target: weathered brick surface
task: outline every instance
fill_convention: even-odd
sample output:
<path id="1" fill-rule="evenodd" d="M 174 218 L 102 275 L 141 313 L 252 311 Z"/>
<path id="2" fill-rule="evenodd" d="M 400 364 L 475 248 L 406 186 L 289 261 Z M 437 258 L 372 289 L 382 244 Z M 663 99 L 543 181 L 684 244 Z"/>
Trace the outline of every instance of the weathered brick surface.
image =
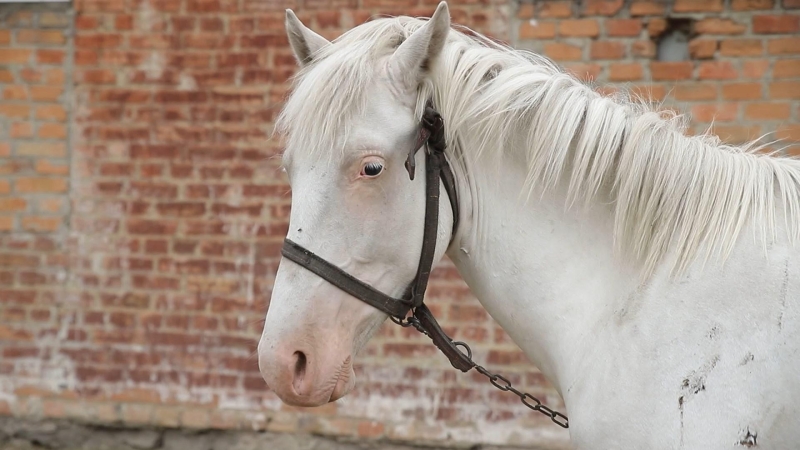
<path id="1" fill-rule="evenodd" d="M 289 213 L 288 185 L 276 166 L 279 144 L 268 137 L 295 66 L 283 32 L 283 8 L 292 6 L 306 23 L 330 38 L 378 13 L 430 15 L 436 0 L 309 0 L 289 3 L 266 0 L 75 0 L 71 6 L 0 6 L 0 226 L 0 414 L 148 426 L 303 432 L 374 440 L 485 441 L 547 447 L 563 445 L 567 435 L 475 376 L 456 373 L 421 334 L 387 324 L 359 357 L 357 389 L 344 401 L 311 410 L 286 407 L 267 389 L 258 372 L 255 353 Z M 800 153 L 800 130 L 798 6 L 789 1 L 540 1 L 518 4 L 497 0 L 450 2 L 454 21 L 552 57 L 581 78 L 606 82 L 604 93 L 623 88 L 694 115 L 693 132 L 709 129 L 735 143 L 761 135 L 788 140 L 788 152 Z M 561 406 L 556 394 L 473 298 L 450 263 L 438 265 L 429 290 L 431 307 L 453 337 L 474 343 L 476 357 L 556 408 Z M 695 19 L 690 61 L 657 62 L 656 42 L 668 27 L 668 15 Z"/>
<path id="2" fill-rule="evenodd" d="M 563 63 L 579 77 L 641 91 L 640 85 L 647 84 L 646 94 L 656 100 L 663 100 L 663 106 L 690 114 L 693 122 L 692 132 L 705 132 L 710 122 L 727 122 L 716 128 L 723 139 L 736 143 L 765 134 L 765 143 L 777 138 L 787 140 L 773 147 L 786 147 L 786 152 L 795 153 L 800 151 L 789 130 L 800 121 L 799 81 L 800 77 L 800 12 L 794 2 L 775 0 L 719 0 L 633 1 L 618 5 L 614 2 L 560 2 L 523 0 L 514 19 L 517 23 L 515 42 L 520 46 L 543 53 Z M 668 27 L 670 18 L 691 18 L 692 40 L 688 44 L 689 61 L 663 62 L 657 60 L 656 46 Z M 550 32 L 554 25 L 559 32 Z M 579 4 L 586 7 L 570 7 Z"/>
<path id="3" fill-rule="evenodd" d="M 8 192 L 0 192 L 0 223 L 7 224 L 2 229 L 14 232 L 63 232 L 66 228 L 67 201 L 63 202 L 63 208 L 42 208 L 41 200 L 45 194 L 58 195 L 65 201 L 69 177 L 67 143 L 68 134 L 67 117 L 69 82 L 69 64 L 65 64 L 63 57 L 69 50 L 71 35 L 71 15 L 68 5 L 36 6 L 0 5 L 0 140 L 4 143 L 0 158 L 0 176 L 10 187 Z M 59 107 L 63 113 L 58 115 L 37 113 L 41 110 L 45 111 Z M 51 58 L 40 58 L 38 52 L 50 53 Z M 52 171 L 52 167 L 60 167 L 66 170 Z"/>

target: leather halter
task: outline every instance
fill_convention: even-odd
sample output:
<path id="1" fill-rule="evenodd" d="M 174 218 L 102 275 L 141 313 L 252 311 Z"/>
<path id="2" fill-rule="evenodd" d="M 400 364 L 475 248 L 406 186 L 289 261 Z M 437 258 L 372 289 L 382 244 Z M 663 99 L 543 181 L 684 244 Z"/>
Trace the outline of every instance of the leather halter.
<path id="1" fill-rule="evenodd" d="M 460 351 L 445 333 L 424 303 L 424 296 L 432 267 L 437 238 L 440 190 L 439 185 L 441 180 L 448 195 L 453 213 L 452 240 L 456 234 L 459 221 L 459 211 L 455 179 L 444 154 L 446 143 L 443 119 L 428 103 L 424 112 L 414 147 L 409 151 L 405 166 L 412 181 L 415 176 L 415 156 L 420 147 L 425 143 L 426 167 L 426 200 L 423 239 L 417 273 L 403 298 L 394 298 L 379 291 L 289 239 L 285 239 L 282 251 L 283 256 L 309 270 L 345 292 L 386 313 L 397 323 L 406 325 L 412 323 L 432 339 L 434 344 L 445 354 L 455 368 L 465 372 L 474 367 L 475 363 Z M 413 311 L 414 322 L 402 323 L 409 311 Z"/>

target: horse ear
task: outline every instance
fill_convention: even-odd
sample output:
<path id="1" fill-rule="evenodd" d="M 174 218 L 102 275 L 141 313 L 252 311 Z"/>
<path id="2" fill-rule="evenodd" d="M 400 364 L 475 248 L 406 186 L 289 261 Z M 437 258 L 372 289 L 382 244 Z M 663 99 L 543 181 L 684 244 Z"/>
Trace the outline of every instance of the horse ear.
<path id="1" fill-rule="evenodd" d="M 401 44 L 392 56 L 389 63 L 389 74 L 391 79 L 397 80 L 411 90 L 415 90 L 423 80 L 426 71 L 441 52 L 447 39 L 450 26 L 450 15 L 446 2 L 442 1 L 438 6 L 430 20 L 417 30 L 406 40 Z"/>
<path id="2" fill-rule="evenodd" d="M 288 39 L 298 62 L 302 66 L 310 63 L 315 52 L 331 43 L 328 40 L 306 27 L 302 23 L 291 9 L 287 9 L 285 23 Z"/>

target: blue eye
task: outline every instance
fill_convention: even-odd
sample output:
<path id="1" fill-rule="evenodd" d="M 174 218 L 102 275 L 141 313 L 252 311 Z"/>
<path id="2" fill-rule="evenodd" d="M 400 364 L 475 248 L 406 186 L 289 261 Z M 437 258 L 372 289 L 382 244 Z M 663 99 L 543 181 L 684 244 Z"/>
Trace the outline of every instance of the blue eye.
<path id="1" fill-rule="evenodd" d="M 369 177 L 373 177 L 377 176 L 381 174 L 384 168 L 383 164 L 376 162 L 370 162 L 365 164 L 362 170 L 362 174 Z"/>

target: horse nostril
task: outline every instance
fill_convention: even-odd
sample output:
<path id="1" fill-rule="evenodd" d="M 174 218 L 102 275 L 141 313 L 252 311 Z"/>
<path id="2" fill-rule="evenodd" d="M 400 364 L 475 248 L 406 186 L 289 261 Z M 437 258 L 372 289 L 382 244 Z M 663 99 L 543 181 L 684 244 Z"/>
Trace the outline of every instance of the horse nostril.
<path id="1" fill-rule="evenodd" d="M 296 393 L 301 393 L 301 389 L 303 380 L 305 375 L 307 363 L 307 359 L 305 353 L 298 351 L 293 354 L 296 359 L 294 368 L 293 385 Z"/>

